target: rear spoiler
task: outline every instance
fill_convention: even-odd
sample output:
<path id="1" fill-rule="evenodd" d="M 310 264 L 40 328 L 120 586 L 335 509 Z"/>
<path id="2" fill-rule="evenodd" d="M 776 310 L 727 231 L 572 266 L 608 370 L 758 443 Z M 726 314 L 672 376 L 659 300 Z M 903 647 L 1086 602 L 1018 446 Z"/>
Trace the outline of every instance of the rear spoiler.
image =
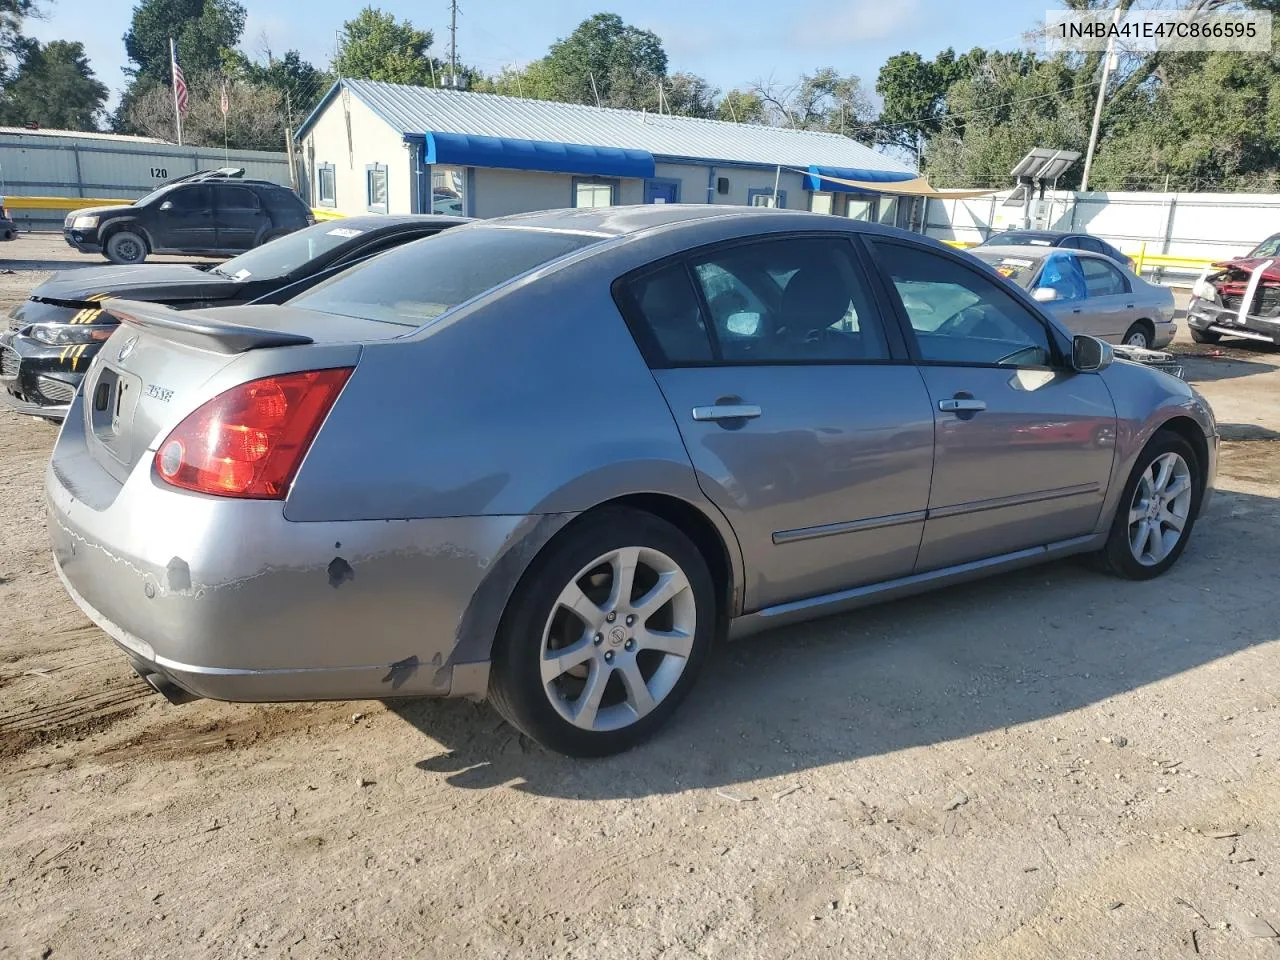
<path id="1" fill-rule="evenodd" d="M 102 302 L 103 310 L 125 323 L 157 334 L 169 340 L 221 353 L 232 354 L 262 348 L 311 344 L 315 340 L 305 335 L 251 326 L 220 319 L 205 311 L 181 311 L 153 303 L 113 298 Z"/>

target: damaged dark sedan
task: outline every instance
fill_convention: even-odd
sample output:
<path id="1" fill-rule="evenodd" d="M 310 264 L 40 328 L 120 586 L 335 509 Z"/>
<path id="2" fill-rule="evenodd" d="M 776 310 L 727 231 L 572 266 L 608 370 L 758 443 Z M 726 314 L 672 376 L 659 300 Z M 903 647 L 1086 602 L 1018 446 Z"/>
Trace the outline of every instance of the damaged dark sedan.
<path id="1" fill-rule="evenodd" d="M 94 356 L 119 323 L 100 307 L 106 297 L 123 297 L 184 309 L 230 306 L 254 302 L 280 302 L 305 290 L 329 276 L 378 253 L 467 221 L 452 216 L 372 216 L 319 223 L 273 241 L 220 264 L 153 264 L 80 268 L 60 272 L 33 290 L 28 300 L 10 312 L 8 329 L 0 333 L 0 398 L 17 412 L 53 420 L 61 420 Z"/>
<path id="2" fill-rule="evenodd" d="M 1245 256 L 1211 264 L 1193 286 L 1193 296 L 1188 309 L 1188 328 L 1196 343 L 1215 344 L 1224 336 L 1280 345 L 1280 234 L 1275 234 L 1259 244 Z"/>

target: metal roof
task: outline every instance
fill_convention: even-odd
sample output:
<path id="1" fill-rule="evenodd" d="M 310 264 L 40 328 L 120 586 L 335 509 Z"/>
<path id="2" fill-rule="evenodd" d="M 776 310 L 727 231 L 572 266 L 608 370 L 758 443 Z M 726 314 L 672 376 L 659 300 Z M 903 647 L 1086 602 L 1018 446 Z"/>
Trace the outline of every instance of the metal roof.
<path id="1" fill-rule="evenodd" d="M 837 134 L 537 100 L 505 96 L 359 80 L 343 80 L 334 85 L 297 133 L 300 138 L 341 87 L 346 88 L 402 135 L 445 133 L 647 151 L 657 159 L 672 158 L 771 166 L 807 167 L 811 164 L 915 174 L 912 168 L 849 138 Z"/>
<path id="2" fill-rule="evenodd" d="M 171 142 L 155 138 L 91 131 L 78 131 L 46 128 L 32 129 L 21 127 L 0 126 L 0 135 L 12 135 L 34 137 L 58 137 L 72 139 L 101 140 L 151 144 L 168 144 Z"/>

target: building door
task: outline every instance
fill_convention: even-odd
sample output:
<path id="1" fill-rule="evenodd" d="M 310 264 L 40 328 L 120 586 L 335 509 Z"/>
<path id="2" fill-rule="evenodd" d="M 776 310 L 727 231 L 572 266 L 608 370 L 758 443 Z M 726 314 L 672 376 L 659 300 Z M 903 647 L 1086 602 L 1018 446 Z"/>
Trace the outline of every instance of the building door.
<path id="1" fill-rule="evenodd" d="M 678 203 L 679 184 L 675 181 L 668 181 L 648 180 L 645 184 L 644 202 L 648 204 L 661 203 Z"/>

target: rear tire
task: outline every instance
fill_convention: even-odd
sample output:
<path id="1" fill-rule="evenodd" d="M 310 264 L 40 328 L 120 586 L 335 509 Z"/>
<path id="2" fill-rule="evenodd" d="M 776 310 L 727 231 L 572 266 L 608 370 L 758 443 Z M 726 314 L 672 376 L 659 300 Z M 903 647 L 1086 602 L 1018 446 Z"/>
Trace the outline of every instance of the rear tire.
<path id="1" fill-rule="evenodd" d="M 1116 576 L 1133 580 L 1147 580 L 1161 575 L 1173 566 L 1181 555 L 1189 539 L 1201 505 L 1203 488 L 1197 455 L 1188 442 L 1176 433 L 1160 430 L 1140 453 L 1122 493 L 1107 542 L 1096 558 L 1101 569 Z"/>
<path id="2" fill-rule="evenodd" d="M 1218 344 L 1221 338 L 1221 334 L 1212 331 L 1204 330 L 1200 330 L 1190 327 L 1190 334 L 1194 342 L 1200 344 Z"/>
<path id="3" fill-rule="evenodd" d="M 494 647 L 489 693 L 493 706 L 517 729 L 550 750 L 576 757 L 602 756 L 625 751 L 645 740 L 671 716 L 691 688 L 711 646 L 717 622 L 716 595 L 707 564 L 696 547 L 679 529 L 659 518 L 630 508 L 609 507 L 581 518 L 558 538 L 521 581 L 503 616 Z"/>
<path id="4" fill-rule="evenodd" d="M 138 264 L 144 262 L 148 253 L 146 241 L 138 233 L 128 230 L 119 230 L 111 235 L 105 245 L 105 255 L 110 261 L 117 264 Z"/>
<path id="5" fill-rule="evenodd" d="M 1150 349 L 1154 341 L 1154 329 L 1147 321 L 1140 320 L 1132 324 L 1125 333 L 1121 343 L 1125 345 L 1137 347 L 1143 349 Z"/>

